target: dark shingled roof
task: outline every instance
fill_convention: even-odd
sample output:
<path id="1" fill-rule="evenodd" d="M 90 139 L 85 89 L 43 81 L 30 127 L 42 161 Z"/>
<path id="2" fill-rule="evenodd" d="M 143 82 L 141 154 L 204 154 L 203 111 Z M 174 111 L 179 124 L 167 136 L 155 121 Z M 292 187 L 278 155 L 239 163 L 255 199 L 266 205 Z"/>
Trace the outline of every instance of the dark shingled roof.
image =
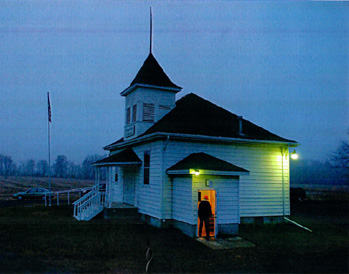
<path id="1" fill-rule="evenodd" d="M 208 170 L 223 171 L 246 172 L 250 172 L 240 167 L 234 165 L 228 162 L 224 161 L 212 156 L 205 153 L 194 153 L 185 158 L 177 163 L 173 166 L 168 169 L 167 170 L 167 171 L 174 170 L 182 170 L 197 169 Z"/>
<path id="2" fill-rule="evenodd" d="M 209 136 L 237 138 L 243 139 L 272 141 L 289 142 L 296 142 L 278 136 L 254 124 L 247 120 L 242 119 L 242 134 L 239 134 L 239 120 L 238 116 L 192 93 L 185 96 L 176 102 L 176 107 L 146 131 L 143 135 L 159 132 L 169 133 L 188 134 Z"/>
<path id="3" fill-rule="evenodd" d="M 180 89 L 182 88 L 178 86 L 173 83 L 165 73 L 151 52 L 145 61 L 143 65 L 132 82 L 130 86 L 134 85 L 135 84 L 144 84 L 156 86 L 167 87 Z"/>
<path id="4" fill-rule="evenodd" d="M 118 163 L 120 164 L 125 163 L 129 164 L 131 163 L 138 164 L 142 164 L 142 162 L 134 151 L 130 148 L 115 154 L 108 157 L 95 162 L 94 164 L 98 165 L 110 163 Z"/>

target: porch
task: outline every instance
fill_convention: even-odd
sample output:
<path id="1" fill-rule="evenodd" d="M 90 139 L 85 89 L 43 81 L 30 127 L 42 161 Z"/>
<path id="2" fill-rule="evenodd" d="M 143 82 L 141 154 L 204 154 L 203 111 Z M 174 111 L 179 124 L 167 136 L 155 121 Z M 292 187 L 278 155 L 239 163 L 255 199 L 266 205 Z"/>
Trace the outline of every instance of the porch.
<path id="1" fill-rule="evenodd" d="M 95 185 L 90 192 L 74 203 L 74 217 L 78 220 L 82 220 L 87 221 L 92 219 L 103 211 L 103 214 L 106 219 L 112 218 L 129 219 L 138 218 L 138 208 L 136 207 L 135 184 L 135 178 L 136 170 L 142 163 L 142 162 L 131 148 L 125 150 L 93 163 L 95 167 Z M 102 168 L 106 169 L 106 183 L 104 191 L 100 188 L 100 177 Z"/>

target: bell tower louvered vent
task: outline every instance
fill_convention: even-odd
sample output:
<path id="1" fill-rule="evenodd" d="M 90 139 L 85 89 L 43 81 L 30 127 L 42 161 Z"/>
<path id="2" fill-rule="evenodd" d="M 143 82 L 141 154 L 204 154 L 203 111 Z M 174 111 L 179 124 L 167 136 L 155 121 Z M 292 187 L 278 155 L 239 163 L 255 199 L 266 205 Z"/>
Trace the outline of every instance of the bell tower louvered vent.
<path id="1" fill-rule="evenodd" d="M 153 103 L 143 103 L 143 121 L 148 122 L 154 122 L 154 112 L 155 108 Z"/>

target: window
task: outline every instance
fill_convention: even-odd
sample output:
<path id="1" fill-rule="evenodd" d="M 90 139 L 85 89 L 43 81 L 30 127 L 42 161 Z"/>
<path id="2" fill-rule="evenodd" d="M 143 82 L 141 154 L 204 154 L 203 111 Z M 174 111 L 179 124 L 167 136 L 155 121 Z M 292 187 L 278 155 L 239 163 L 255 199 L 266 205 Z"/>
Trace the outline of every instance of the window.
<path id="1" fill-rule="evenodd" d="M 137 118 L 137 105 L 135 105 L 137 104 L 133 105 L 132 110 L 132 122 L 136 122 Z"/>
<path id="2" fill-rule="evenodd" d="M 144 155 L 144 183 L 145 185 L 149 185 L 150 173 L 150 152 L 145 152 Z"/>
<path id="3" fill-rule="evenodd" d="M 126 123 L 127 125 L 130 124 L 130 120 L 131 122 L 130 118 L 131 120 L 130 114 L 131 116 L 130 109 L 131 108 L 127 108 L 126 115 Z"/>
<path id="4" fill-rule="evenodd" d="M 148 121 L 153 122 L 154 120 L 154 104 L 148 103 L 144 103 L 143 106 L 143 121 Z"/>

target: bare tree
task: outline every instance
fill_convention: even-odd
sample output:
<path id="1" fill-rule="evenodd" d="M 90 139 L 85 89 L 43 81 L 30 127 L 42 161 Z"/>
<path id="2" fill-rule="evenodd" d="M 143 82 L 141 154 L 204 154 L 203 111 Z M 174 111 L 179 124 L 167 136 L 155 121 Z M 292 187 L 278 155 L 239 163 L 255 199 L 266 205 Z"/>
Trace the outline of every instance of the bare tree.
<path id="1" fill-rule="evenodd" d="M 27 161 L 25 165 L 25 174 L 29 176 L 34 176 L 36 169 L 36 161 L 33 159 L 31 159 Z"/>
<path id="2" fill-rule="evenodd" d="M 86 156 L 82 164 L 82 170 L 83 178 L 86 179 L 95 179 L 95 168 L 91 165 L 95 162 L 105 157 L 106 156 L 103 156 L 95 154 L 96 155 L 90 155 Z M 105 168 L 101 170 L 100 179 L 104 180 L 106 176 L 105 172 Z"/>
<path id="3" fill-rule="evenodd" d="M 75 162 L 68 162 L 68 177 L 73 178 L 81 178 L 82 174 L 82 170 L 80 165 L 78 164 L 73 163 Z"/>
<path id="4" fill-rule="evenodd" d="M 8 156 L 0 154 L 0 174 L 6 176 L 15 174 L 16 170 L 16 166 L 11 157 L 12 156 Z"/>
<path id="5" fill-rule="evenodd" d="M 46 160 L 39 160 L 37 163 L 37 175 L 40 176 L 44 177 L 48 175 L 48 164 Z"/>
<path id="6" fill-rule="evenodd" d="M 332 166 L 332 167 L 336 168 L 341 176 L 348 179 L 349 177 L 349 142 L 347 141 L 342 141 L 338 148 L 334 151 L 330 157 L 330 162 Z"/>
<path id="7" fill-rule="evenodd" d="M 332 155 L 331 158 L 331 162 L 334 167 L 349 169 L 349 142 L 347 141 L 342 141 L 340 145 L 337 149 Z"/>
<path id="8" fill-rule="evenodd" d="M 68 164 L 67 157 L 64 155 L 58 155 L 55 161 L 55 164 L 53 165 L 54 173 L 56 177 L 63 178 L 67 177 L 68 169 Z"/>
<path id="9" fill-rule="evenodd" d="M 3 163 L 5 155 L 0 154 L 0 174 L 3 175 L 4 173 L 4 164 Z"/>

